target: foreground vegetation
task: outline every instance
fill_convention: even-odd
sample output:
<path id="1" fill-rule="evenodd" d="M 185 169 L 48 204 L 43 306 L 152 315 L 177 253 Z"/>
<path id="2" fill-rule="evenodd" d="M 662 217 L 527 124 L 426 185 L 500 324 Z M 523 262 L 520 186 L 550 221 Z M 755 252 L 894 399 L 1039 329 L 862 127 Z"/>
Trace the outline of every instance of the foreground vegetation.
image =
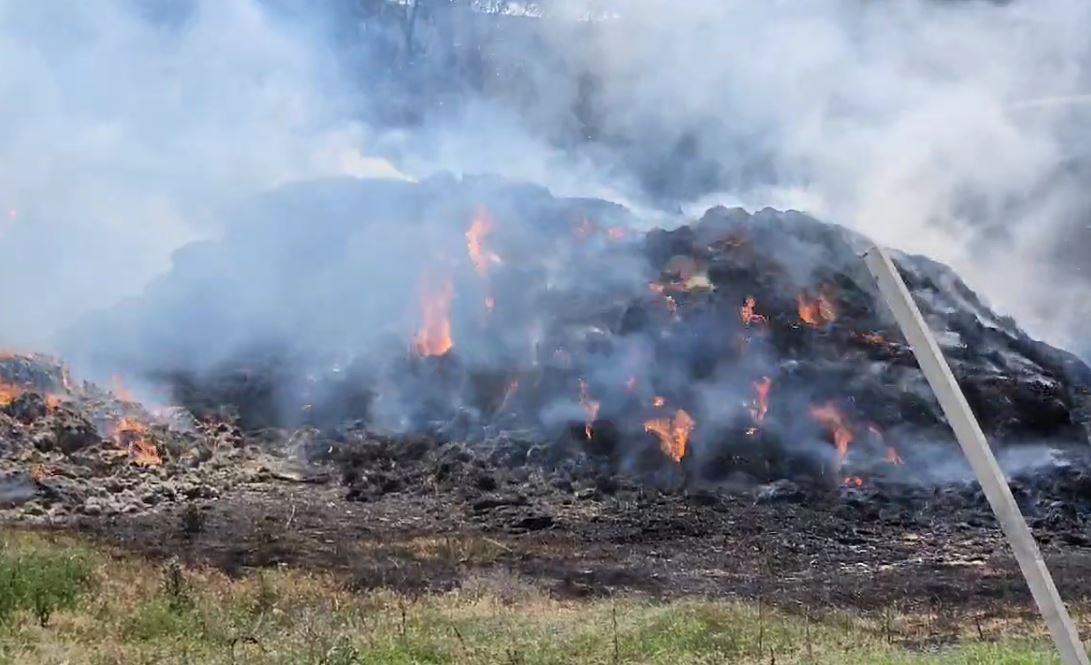
<path id="1" fill-rule="evenodd" d="M 753 604 L 692 600 L 655 603 L 641 598 L 561 602 L 509 576 L 483 576 L 453 592 L 410 599 L 390 592 L 352 593 L 332 577 L 288 570 L 266 571 L 236 581 L 209 570 L 190 570 L 101 550 L 68 538 L 10 531 L 0 537 L 0 663 L 179 663 L 319 663 L 327 665 L 441 663 L 463 664 L 662 663 L 673 665 L 704 663 L 873 663 L 893 665 L 1024 664 L 1057 662 L 1032 625 L 983 628 L 979 623 L 958 645 L 926 648 L 911 639 L 913 618 L 891 613 L 872 619 L 835 614 L 800 616 Z"/>

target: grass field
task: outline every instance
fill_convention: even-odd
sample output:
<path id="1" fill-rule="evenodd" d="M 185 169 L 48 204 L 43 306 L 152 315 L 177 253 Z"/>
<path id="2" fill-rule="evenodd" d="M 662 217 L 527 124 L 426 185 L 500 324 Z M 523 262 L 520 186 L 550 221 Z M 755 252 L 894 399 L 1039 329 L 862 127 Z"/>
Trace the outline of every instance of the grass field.
<path id="1" fill-rule="evenodd" d="M 867 618 L 840 613 L 790 613 L 760 604 L 699 600 L 659 602 L 636 598 L 558 602 L 530 585 L 506 575 L 483 576 L 453 592 L 412 598 L 385 591 L 353 593 L 331 576 L 288 570 L 267 571 L 232 580 L 215 571 L 185 569 L 173 563 L 156 563 L 91 546 L 74 538 L 10 531 L 0 537 L 0 662 L 32 665 L 50 663 L 247 663 L 396 664 L 431 663 L 474 664 L 648 663 L 677 665 L 703 663 L 864 663 L 923 665 L 1055 663 L 1037 624 L 1013 622 L 968 625 L 961 640 L 941 646 L 918 637 L 923 618 L 889 612 Z"/>

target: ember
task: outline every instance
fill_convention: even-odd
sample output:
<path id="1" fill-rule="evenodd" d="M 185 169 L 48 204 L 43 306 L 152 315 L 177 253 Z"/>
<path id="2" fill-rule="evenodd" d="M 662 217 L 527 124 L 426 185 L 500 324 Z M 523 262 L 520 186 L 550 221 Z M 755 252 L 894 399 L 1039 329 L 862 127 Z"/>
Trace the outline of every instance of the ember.
<path id="1" fill-rule="evenodd" d="M 655 434 L 659 439 L 662 452 L 676 462 L 680 462 L 686 454 L 688 441 L 695 424 L 691 416 L 684 410 L 678 409 L 672 417 L 648 420 L 644 424 L 645 431 Z"/>

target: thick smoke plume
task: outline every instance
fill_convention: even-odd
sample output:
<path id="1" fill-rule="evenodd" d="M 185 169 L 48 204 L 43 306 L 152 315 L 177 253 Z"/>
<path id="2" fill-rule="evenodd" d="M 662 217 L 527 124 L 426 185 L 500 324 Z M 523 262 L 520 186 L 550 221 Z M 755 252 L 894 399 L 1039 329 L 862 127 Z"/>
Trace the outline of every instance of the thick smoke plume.
<path id="1" fill-rule="evenodd" d="M 1091 8 L 1078 0 L 1027 2 L 775 2 L 715 1 L 545 2 L 529 7 L 512 3 L 423 2 L 304 3 L 268 0 L 112 3 L 94 6 L 0 2 L 0 49 L 4 54 L 0 197 L 7 217 L 0 245 L 0 272 L 11 288 L 0 323 L 8 343 L 39 346 L 87 312 L 134 294 L 168 265 L 171 251 L 194 238 L 220 234 L 234 223 L 232 204 L 281 183 L 330 174 L 380 175 L 491 172 L 544 184 L 561 194 L 597 194 L 663 213 L 703 210 L 711 201 L 800 208 L 890 243 L 953 264 L 1001 310 L 1013 314 L 1033 332 L 1083 351 L 1080 323 L 1086 316 L 1087 198 L 1083 181 L 1088 122 L 1088 32 Z M 406 21 L 414 4 L 421 5 L 411 32 Z M 255 308 L 270 295 L 254 288 Z"/>

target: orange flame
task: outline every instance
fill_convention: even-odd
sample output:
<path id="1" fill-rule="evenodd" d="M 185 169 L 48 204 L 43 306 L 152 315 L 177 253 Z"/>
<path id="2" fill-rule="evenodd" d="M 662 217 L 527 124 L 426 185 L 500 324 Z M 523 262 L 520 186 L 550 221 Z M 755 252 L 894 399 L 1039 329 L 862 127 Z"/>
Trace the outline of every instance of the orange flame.
<path id="1" fill-rule="evenodd" d="M 808 325 L 816 327 L 824 326 L 837 319 L 837 315 L 834 306 L 825 296 L 820 294 L 817 298 L 812 298 L 802 292 L 797 298 L 798 302 L 798 313 L 801 320 Z"/>
<path id="2" fill-rule="evenodd" d="M 121 418 L 115 426 L 113 437 L 119 446 L 127 449 L 136 465 L 146 467 L 152 467 L 161 465 L 163 461 L 155 445 L 147 436 L 148 431 L 146 426 L 133 418 Z"/>
<path id="3" fill-rule="evenodd" d="M 754 383 L 756 398 L 751 409 L 751 412 L 755 425 L 760 425 L 764 420 L 769 409 L 769 397 L 773 381 L 770 377 L 766 376 L 759 381 Z"/>
<path id="4" fill-rule="evenodd" d="M 7 406 L 27 390 L 17 385 L 4 382 L 0 382 L 0 407 Z M 64 396 L 53 393 L 47 393 L 44 396 L 48 410 L 56 410 L 66 398 Z"/>
<path id="5" fill-rule="evenodd" d="M 607 234 L 610 239 L 614 241 L 619 241 L 625 239 L 627 235 L 627 231 L 624 227 L 615 226 L 611 227 L 607 230 Z"/>
<path id="6" fill-rule="evenodd" d="M 589 441 L 592 437 L 593 431 L 592 426 L 599 412 L 600 407 L 600 403 L 589 396 L 589 391 L 587 383 L 583 379 L 579 379 L 580 395 L 580 403 L 587 416 L 585 424 L 585 436 Z"/>
<path id="7" fill-rule="evenodd" d="M 5 406 L 9 404 L 25 391 L 21 387 L 8 383 L 0 382 L 0 406 Z"/>
<path id="8" fill-rule="evenodd" d="M 847 419 L 833 403 L 828 403 L 822 406 L 812 405 L 810 409 L 811 418 L 829 429 L 833 436 L 839 459 L 843 460 L 847 458 L 849 445 L 854 440 L 854 435 L 847 423 Z"/>
<path id="9" fill-rule="evenodd" d="M 125 384 L 122 376 L 119 372 L 112 375 L 112 388 L 113 392 L 118 399 L 124 402 L 128 402 L 133 403 L 137 402 L 135 397 Z"/>
<path id="10" fill-rule="evenodd" d="M 420 356 L 442 356 L 449 352 L 453 347 L 449 314 L 450 305 L 454 296 L 454 288 L 449 280 L 434 289 L 426 289 L 422 298 L 421 305 L 423 322 L 413 341 L 413 348 Z"/>
<path id="11" fill-rule="evenodd" d="M 880 346 L 890 345 L 890 342 L 885 337 L 878 333 L 872 332 L 868 333 L 864 333 L 857 335 L 861 340 L 869 344 Z"/>
<path id="12" fill-rule="evenodd" d="M 666 398 L 662 396 L 653 396 L 652 404 L 654 408 L 662 408 L 666 403 Z"/>
<path id="13" fill-rule="evenodd" d="M 850 476 L 845 478 L 844 483 L 845 486 L 856 488 L 860 488 L 864 486 L 864 481 L 861 477 L 857 476 Z"/>
<path id="14" fill-rule="evenodd" d="M 483 277 L 487 275 L 490 263 L 500 263 L 500 258 L 484 246 L 483 239 L 493 231 L 493 223 L 486 209 L 481 209 L 474 215 L 470 227 L 465 234 L 467 241 L 467 249 L 470 259 L 478 273 Z"/>
<path id="15" fill-rule="evenodd" d="M 764 325 L 768 323 L 768 319 L 763 315 L 755 313 L 756 301 L 754 297 L 748 296 L 745 300 L 744 304 L 739 308 L 740 317 L 744 324 L 748 326 L 753 325 Z"/>
<path id="16" fill-rule="evenodd" d="M 689 438 L 695 425 L 693 418 L 684 410 L 678 409 L 672 417 L 648 420 L 644 424 L 645 431 L 655 434 L 659 439 L 660 447 L 664 454 L 679 463 L 685 455 Z"/>
<path id="17" fill-rule="evenodd" d="M 904 462 L 894 446 L 888 446 L 886 450 L 885 459 L 886 462 L 893 465 L 902 465 Z M 867 427 L 868 430 L 881 444 L 884 440 L 882 432 L 878 426 L 874 424 L 869 424 Z"/>

